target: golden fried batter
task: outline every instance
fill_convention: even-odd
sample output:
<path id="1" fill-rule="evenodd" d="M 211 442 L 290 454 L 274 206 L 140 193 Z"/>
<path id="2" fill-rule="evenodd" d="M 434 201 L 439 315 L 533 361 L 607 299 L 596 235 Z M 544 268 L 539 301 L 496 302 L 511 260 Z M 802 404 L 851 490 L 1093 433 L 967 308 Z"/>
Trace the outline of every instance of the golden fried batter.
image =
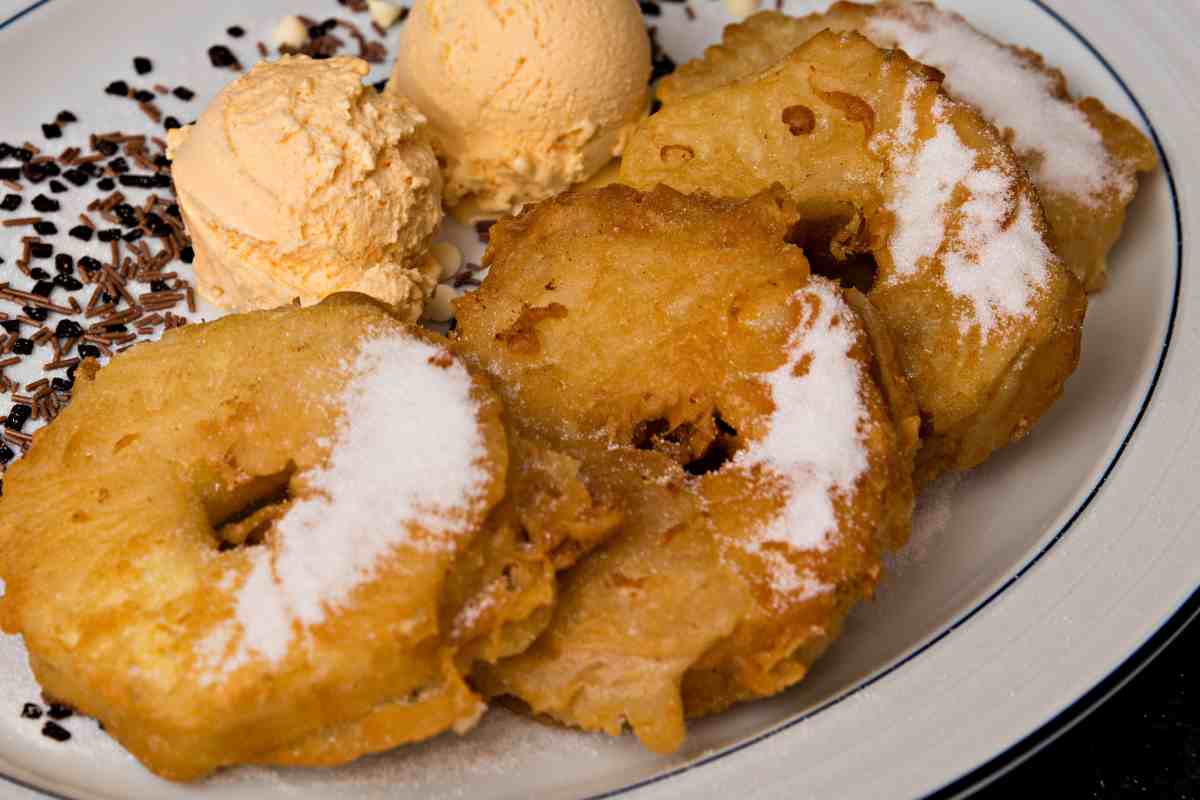
<path id="1" fill-rule="evenodd" d="M 869 296 L 891 331 L 921 411 L 925 440 L 917 462 L 922 482 L 947 469 L 967 469 L 983 461 L 993 450 L 1024 435 L 1054 400 L 1077 363 L 1086 295 L 1049 245 L 1040 204 L 1019 163 L 997 131 L 969 107 L 949 98 L 940 88 L 940 74 L 895 51 L 880 50 L 858 34 L 819 33 L 774 66 L 744 79 L 675 101 L 642 123 L 632 136 L 622 164 L 622 181 L 642 189 L 661 183 L 680 189 L 743 198 L 779 181 L 800 207 L 802 221 L 791 236 L 848 278 L 861 257 L 871 256 L 878 267 Z"/>
<path id="2" fill-rule="evenodd" d="M 552 199 L 494 227 L 486 261 L 492 270 L 479 291 L 459 299 L 456 349 L 491 374 L 516 426 L 573 460 L 591 494 L 623 512 L 615 535 L 561 576 L 560 596 L 548 628 L 525 653 L 477 667 L 472 679 L 488 694 L 513 696 L 534 711 L 575 726 L 617 734 L 628 723 L 647 746 L 664 753 L 680 746 L 685 716 L 712 713 L 738 701 L 769 695 L 797 682 L 839 631 L 848 608 L 870 593 L 879 575 L 881 553 L 907 537 L 912 505 L 911 468 L 918 420 L 884 326 L 866 322 L 832 283 L 811 276 L 801 251 L 784 240 L 799 212 L 780 189 L 741 201 L 685 196 L 664 187 L 647 194 L 616 186 Z M 852 302 L 871 314 L 865 297 Z"/>
<path id="3" fill-rule="evenodd" d="M 0 509 L 0 575 L 6 583 L 0 625 L 24 636 L 33 670 L 47 694 L 92 716 L 149 768 L 168 779 L 190 779 L 234 763 L 332 764 L 475 723 L 484 705 L 461 677 L 475 659 L 495 659 L 526 646 L 546 622 L 554 593 L 554 566 L 516 525 L 503 526 L 505 485 L 522 479 L 511 471 L 500 403 L 481 379 L 473 378 L 433 337 L 403 324 L 381 305 L 357 295 L 338 295 L 313 308 L 258 312 L 170 332 L 158 343 L 140 345 L 99 371 L 93 361 L 81 366 L 72 404 L 36 436 L 30 453 L 9 469 Z M 403 363 L 405 397 L 368 381 Z M 362 506 L 361 485 L 388 498 Z M 397 469 L 405 458 L 422 460 L 417 472 Z M 580 493 L 569 473 L 558 477 L 565 488 Z M 434 419 L 405 416 L 424 407 Z M 354 505 L 338 505 L 347 491 Z M 363 551 L 378 555 L 359 564 Z"/>
<path id="4" fill-rule="evenodd" d="M 927 3 L 885 0 L 877 5 L 837 2 L 828 11 L 797 18 L 766 10 L 726 29 L 722 43 L 709 48 L 703 58 L 684 64 L 659 84 L 659 98 L 666 105 L 766 69 L 822 30 L 858 31 L 882 47 L 899 47 L 912 57 L 945 73 L 945 85 L 950 94 L 974 105 L 1005 134 L 1031 174 L 1045 209 L 1056 251 L 1090 292 L 1104 288 L 1107 255 L 1120 236 L 1126 210 L 1137 189 L 1137 173 L 1154 170 L 1158 160 L 1152 143 L 1129 121 L 1110 111 L 1097 99 L 1072 100 L 1065 76 L 1033 51 L 1003 44 L 974 29 L 962 16 Z"/>

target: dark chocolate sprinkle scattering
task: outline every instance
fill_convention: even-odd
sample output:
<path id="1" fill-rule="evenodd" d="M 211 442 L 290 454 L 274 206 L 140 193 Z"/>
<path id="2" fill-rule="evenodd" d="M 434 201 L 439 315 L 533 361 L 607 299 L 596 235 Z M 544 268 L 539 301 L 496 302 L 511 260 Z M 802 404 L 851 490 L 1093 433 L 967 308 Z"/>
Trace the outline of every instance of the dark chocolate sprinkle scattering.
<path id="1" fill-rule="evenodd" d="M 105 92 L 111 95 L 118 96 L 128 96 L 129 89 L 128 85 L 123 81 L 118 80 L 111 83 L 106 87 Z"/>
<path id="2" fill-rule="evenodd" d="M 173 116 L 169 116 L 164 119 L 163 126 L 166 130 L 171 130 L 181 128 L 182 125 L 178 119 Z"/>
<path id="3" fill-rule="evenodd" d="M 13 353 L 20 355 L 30 355 L 33 351 L 33 342 L 27 338 L 18 338 L 12 345 L 11 349 Z M 35 309 L 39 311 L 45 311 L 42 309 Z"/>
<path id="4" fill-rule="evenodd" d="M 657 40 L 657 31 L 656 27 L 649 27 L 648 32 L 651 43 L 652 72 L 650 80 L 652 83 L 674 72 L 676 68 L 676 62 L 662 49 Z"/>
<path id="5" fill-rule="evenodd" d="M 36 280 L 42 281 L 43 280 L 50 280 L 50 275 L 45 270 L 39 267 L 35 267 L 30 270 L 30 276 Z"/>
<path id="6" fill-rule="evenodd" d="M 55 336 L 61 339 L 78 337 L 83 335 L 83 328 L 77 323 L 72 320 L 66 319 L 62 319 L 58 323 L 55 329 Z"/>
<path id="7" fill-rule="evenodd" d="M 85 242 L 90 241 L 93 235 L 93 229 L 87 226 L 81 224 L 71 228 L 69 232 L 70 236 Z"/>
<path id="8" fill-rule="evenodd" d="M 53 193 L 64 193 L 68 191 L 68 186 L 57 180 L 51 180 L 49 187 Z"/>
<path id="9" fill-rule="evenodd" d="M 192 100 L 195 95 L 193 91 L 184 86 L 178 86 L 173 91 L 174 96 L 179 99 L 186 102 Z"/>
<path id="10" fill-rule="evenodd" d="M 14 404 L 11 409 L 5 421 L 5 427 L 10 430 L 19 431 L 22 429 L 32 414 L 32 407 L 26 404 Z"/>
<path id="11" fill-rule="evenodd" d="M 138 103 L 149 103 L 156 99 L 156 97 L 154 93 L 148 90 L 138 90 L 134 92 L 133 97 Z"/>
<path id="12" fill-rule="evenodd" d="M 58 742 L 65 742 L 71 738 L 71 733 L 57 723 L 51 720 L 46 722 L 42 730 L 43 735 Z"/>
<path id="13" fill-rule="evenodd" d="M 37 719 L 41 714 L 40 708 L 31 703 L 27 703 L 22 712 L 22 716 L 32 719 Z M 0 464 L 8 464 L 15 456 L 15 452 L 6 445 L 0 445 Z M 36 716 L 31 716 L 26 712 L 32 708 L 32 713 L 36 713 Z"/>
<path id="14" fill-rule="evenodd" d="M 97 184 L 97 188 L 105 192 L 112 191 L 115 187 L 115 182 L 110 178 L 102 178 Z"/>
<path id="15" fill-rule="evenodd" d="M 15 211 L 22 205 L 22 198 L 20 195 L 8 193 L 0 203 L 0 209 L 7 211 Z"/>
<path id="16" fill-rule="evenodd" d="M 47 715 L 54 720 L 61 720 L 69 718 L 74 715 L 74 711 L 70 706 L 59 703 L 50 703 L 48 708 Z"/>
<path id="17" fill-rule="evenodd" d="M 51 123 L 47 124 L 42 124 L 41 126 L 43 134 L 47 139 L 52 139 L 61 138 L 62 134 L 62 129 L 56 124 Z"/>
<path id="18" fill-rule="evenodd" d="M 41 280 L 36 282 L 33 288 L 32 293 L 38 297 L 47 298 L 52 294 L 54 287 L 53 283 L 49 281 Z"/>
<path id="19" fill-rule="evenodd" d="M 22 307 L 22 310 L 26 316 L 38 322 L 46 321 L 49 311 L 44 308 L 27 305 Z M 16 350 L 16 344 L 14 344 L 14 352 L 21 352 Z M 23 340 L 18 340 L 18 344 Z M 29 352 L 33 352 L 31 348 Z M 27 352 L 21 354 L 29 354 Z"/>
<path id="20" fill-rule="evenodd" d="M 15 181 L 19 181 L 22 175 L 21 168 L 9 167 L 7 168 L 0 168 L 0 180 Z"/>
<path id="21" fill-rule="evenodd" d="M 153 67 L 152 62 L 147 58 L 138 56 L 133 59 L 134 70 L 140 75 L 145 75 L 152 71 Z"/>
<path id="22" fill-rule="evenodd" d="M 43 713 L 41 707 L 34 703 L 28 702 L 24 704 L 21 713 L 21 717 L 33 720 L 40 719 Z M 14 456 L 13 451 L 6 446 L 4 446 L 2 451 L 0 451 L 0 459 L 4 459 L 5 464 Z M 7 452 L 7 458 L 4 457 L 3 450 Z"/>
<path id="23" fill-rule="evenodd" d="M 228 35 L 234 38 L 240 38 L 245 35 L 245 30 L 240 26 L 234 25 L 227 28 Z"/>
<path id="24" fill-rule="evenodd" d="M 47 165 L 43 164 L 37 164 L 31 163 L 26 165 L 22 170 L 23 177 L 30 182 L 36 184 L 44 180 L 48 175 Z"/>
<path id="25" fill-rule="evenodd" d="M 51 236 L 57 234 L 58 230 L 54 223 L 46 221 L 35 223 L 34 228 L 37 234 L 43 236 Z"/>
<path id="26" fill-rule="evenodd" d="M 30 244 L 30 253 L 33 258 L 42 259 L 53 257 L 53 247 L 50 243 L 40 242 Z"/>
<path id="27" fill-rule="evenodd" d="M 55 284 L 68 291 L 77 291 L 83 288 L 83 283 L 73 276 L 63 274 L 59 274 L 54 279 Z"/>
<path id="28" fill-rule="evenodd" d="M 55 212 L 60 210 L 60 205 L 58 201 L 41 194 L 38 194 L 32 202 L 33 208 L 42 213 L 46 213 Z"/>
<path id="29" fill-rule="evenodd" d="M 73 112 L 63 109 L 65 110 L 60 111 L 56 117 L 56 121 L 61 124 L 70 124 L 78 121 L 77 117 Z"/>
<path id="30" fill-rule="evenodd" d="M 183 262 L 189 264 L 193 262 L 194 258 L 194 251 L 192 246 L 190 245 L 181 248 L 180 257 Z"/>
<path id="31" fill-rule="evenodd" d="M 211 63 L 214 67 L 221 68 L 230 67 L 237 63 L 237 59 L 229 48 L 223 45 L 214 45 L 208 49 L 208 55 Z"/>

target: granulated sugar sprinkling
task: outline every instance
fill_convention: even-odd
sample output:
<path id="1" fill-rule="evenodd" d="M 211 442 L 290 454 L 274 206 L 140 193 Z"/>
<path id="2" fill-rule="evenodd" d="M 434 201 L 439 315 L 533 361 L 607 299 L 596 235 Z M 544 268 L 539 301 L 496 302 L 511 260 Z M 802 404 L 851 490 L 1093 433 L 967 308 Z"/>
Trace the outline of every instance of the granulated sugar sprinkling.
<path id="1" fill-rule="evenodd" d="M 356 588 L 373 577 L 378 561 L 399 548 L 450 548 L 469 525 L 459 514 L 479 503 L 488 477 L 479 460 L 484 450 L 470 378 L 462 365 L 436 366 L 430 362 L 441 350 L 403 334 L 366 339 L 349 370 L 350 378 L 340 403 L 344 413 L 326 465 L 303 476 L 310 490 L 290 508 L 264 546 L 250 550 L 251 571 L 236 594 L 236 616 L 201 643 L 202 656 L 214 668 L 232 672 L 256 655 L 275 663 L 284 658 L 298 630 L 318 624 L 347 601 Z"/>
<path id="2" fill-rule="evenodd" d="M 945 87 L 952 95 L 974 105 L 1001 130 L 1012 129 L 1014 150 L 1023 155 L 1034 152 L 1043 156 L 1035 160 L 1034 177 L 1041 185 L 1090 205 L 1099 205 L 1104 194 L 1114 193 L 1125 203 L 1137 189 L 1133 172 L 1120 166 L 1109 157 L 1100 134 L 1072 101 L 1055 96 L 1055 79 L 1036 69 L 1015 52 L 972 28 L 962 16 L 916 4 L 885 8 L 871 17 L 864 32 L 875 41 L 900 47 L 913 58 L 945 72 Z"/>
<path id="3" fill-rule="evenodd" d="M 729 465 L 734 468 L 760 469 L 779 478 L 789 496 L 782 511 L 746 549 L 764 556 L 770 564 L 774 589 L 781 592 L 816 591 L 812 580 L 798 574 L 789 561 L 761 547 L 766 542 L 782 543 L 797 551 L 827 549 L 839 526 L 832 495 L 849 495 L 868 466 L 864 440 L 868 416 L 861 397 L 863 366 L 848 356 L 855 342 L 854 330 L 848 323 L 852 313 L 836 288 L 826 280 L 814 277 L 793 301 L 810 305 L 814 297 L 820 304 L 793 336 L 787 362 L 766 377 L 775 408 L 769 421 L 767 435 L 737 455 Z"/>
<path id="4" fill-rule="evenodd" d="M 976 153 L 964 144 L 948 117 L 952 109 L 941 97 L 933 105 L 935 132 L 929 140 L 917 141 L 906 110 L 899 127 L 892 137 L 892 169 L 896 186 L 888 208 L 896 219 L 888 244 L 895 270 L 884 280 L 895 283 L 918 273 L 921 262 L 942 259 L 944 283 L 951 293 L 970 302 L 969 314 L 959 321 L 964 333 L 978 324 L 984 337 L 997 328 L 1002 318 L 1025 315 L 1035 291 L 1049 279 L 1049 264 L 1055 259 L 1036 224 L 1031 199 L 1022 192 L 1015 178 L 998 170 L 976 168 Z M 955 208 L 956 192 L 966 190 L 968 199 Z"/>

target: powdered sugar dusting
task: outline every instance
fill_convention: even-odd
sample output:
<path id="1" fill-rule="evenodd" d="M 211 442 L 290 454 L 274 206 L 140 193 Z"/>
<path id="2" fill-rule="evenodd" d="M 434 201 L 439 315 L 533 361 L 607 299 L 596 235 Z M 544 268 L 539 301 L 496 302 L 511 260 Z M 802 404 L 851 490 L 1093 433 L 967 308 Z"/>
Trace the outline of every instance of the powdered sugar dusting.
<path id="1" fill-rule="evenodd" d="M 909 540 L 902 549 L 889 556 L 888 571 L 894 580 L 908 567 L 925 563 L 933 553 L 938 539 L 947 533 L 952 521 L 956 496 L 964 478 L 964 473 L 949 472 L 925 487 L 917 498 L 912 523 L 912 532 Z"/>
<path id="2" fill-rule="evenodd" d="M 765 378 L 775 406 L 765 436 L 738 454 L 726 468 L 760 469 L 779 478 L 788 497 L 783 510 L 746 548 L 764 558 L 772 574 L 774 589 L 787 593 L 819 590 L 810 579 L 798 574 L 789 560 L 763 544 L 780 543 L 795 551 L 825 550 L 837 534 L 838 524 L 833 495 L 848 495 L 869 465 L 863 442 L 869 420 L 861 395 L 862 366 L 848 355 L 855 342 L 854 328 L 849 324 L 851 313 L 837 288 L 826 280 L 814 277 L 805 289 L 794 295 L 793 302 L 809 304 L 813 298 L 819 301 L 812 319 L 793 333 L 787 362 Z"/>
<path id="3" fill-rule="evenodd" d="M 1014 178 L 996 169 L 976 167 L 976 153 L 965 145 L 948 118 L 949 106 L 940 98 L 933 104 L 934 134 L 929 140 L 918 141 L 914 122 L 908 118 L 913 100 L 906 91 L 905 110 L 891 139 L 894 188 L 888 207 L 896 220 L 888 244 L 895 270 L 883 280 L 894 284 L 941 260 L 944 285 L 956 296 L 968 300 L 970 313 L 959 321 L 964 334 L 977 324 L 985 337 L 997 328 L 1002 318 L 1026 315 L 1036 290 L 1047 282 L 1053 256 L 1037 226 L 1032 204 L 1020 191 Z M 966 191 L 967 199 L 958 206 L 958 192 Z"/>
<path id="4" fill-rule="evenodd" d="M 865 33 L 879 43 L 902 48 L 915 59 L 945 72 L 945 86 L 951 94 L 977 107 L 997 128 L 1013 130 L 1015 150 L 1023 156 L 1035 153 L 1033 173 L 1040 186 L 1074 197 L 1087 205 L 1098 206 L 1112 192 L 1123 202 L 1129 202 L 1137 188 L 1133 173 L 1110 158 L 1099 132 L 1092 126 L 1086 115 L 1068 100 L 1055 96 L 1055 81 L 1023 60 L 1019 55 L 971 27 L 961 16 L 924 5 L 880 8 L 867 22 Z"/>
<path id="5" fill-rule="evenodd" d="M 440 352 L 437 348 L 403 334 L 365 338 L 354 360 L 346 365 L 349 377 L 339 404 L 344 410 L 327 464 L 303 477 L 311 490 L 291 507 L 268 537 L 268 545 L 248 550 L 252 568 L 237 593 L 235 619 L 216 629 L 200 646 L 210 666 L 231 672 L 256 656 L 278 663 L 300 631 L 324 621 L 329 613 L 344 605 L 357 587 L 372 578 L 377 561 L 397 548 L 446 548 L 466 526 L 458 514 L 478 500 L 488 476 L 478 460 L 484 448 L 469 376 L 461 365 L 438 366 L 430 363 Z M 414 537 L 415 526 L 425 533 Z"/>

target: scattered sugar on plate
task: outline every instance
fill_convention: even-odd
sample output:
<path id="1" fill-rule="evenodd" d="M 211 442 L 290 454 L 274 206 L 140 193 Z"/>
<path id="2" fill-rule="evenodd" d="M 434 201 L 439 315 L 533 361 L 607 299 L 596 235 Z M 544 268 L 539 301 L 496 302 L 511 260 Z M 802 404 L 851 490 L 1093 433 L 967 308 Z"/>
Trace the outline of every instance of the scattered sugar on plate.
<path id="1" fill-rule="evenodd" d="M 906 545 L 890 557 L 888 573 L 893 577 L 901 575 L 907 569 L 926 562 L 933 552 L 938 539 L 947 533 L 952 522 L 955 499 L 965 477 L 964 473 L 947 473 L 926 486 L 917 498 L 912 524 L 912 533 Z"/>
<path id="2" fill-rule="evenodd" d="M 547 725 L 496 707 L 466 736 L 447 734 L 384 754 L 368 757 L 334 770 L 316 770 L 246 767 L 220 772 L 206 784 L 219 792 L 270 785 L 282 794 L 293 792 L 309 794 L 327 787 L 331 793 L 352 785 L 363 798 L 411 796 L 436 800 L 477 796 L 479 784 L 503 779 L 544 760 L 547 753 L 580 766 L 594 760 L 599 767 L 604 756 L 620 752 L 634 744 L 627 739 L 618 739 Z"/>

